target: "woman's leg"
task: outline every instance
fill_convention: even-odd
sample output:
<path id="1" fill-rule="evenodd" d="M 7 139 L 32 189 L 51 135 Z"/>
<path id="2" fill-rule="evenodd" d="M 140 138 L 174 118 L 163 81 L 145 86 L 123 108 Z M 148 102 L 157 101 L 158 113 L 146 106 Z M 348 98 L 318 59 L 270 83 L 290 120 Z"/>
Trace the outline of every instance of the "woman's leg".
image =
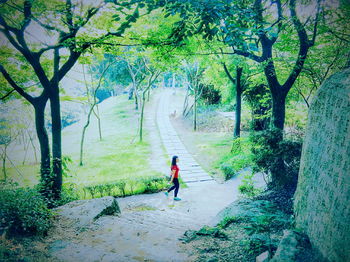
<path id="1" fill-rule="evenodd" d="M 177 178 L 175 178 L 174 181 L 174 186 L 175 188 L 174 195 L 176 198 L 179 190 L 179 182 Z"/>
<path id="2" fill-rule="evenodd" d="M 174 180 L 175 182 L 175 178 L 173 181 L 174 185 L 167 190 L 167 192 L 170 192 L 176 188 L 176 186 Z"/>

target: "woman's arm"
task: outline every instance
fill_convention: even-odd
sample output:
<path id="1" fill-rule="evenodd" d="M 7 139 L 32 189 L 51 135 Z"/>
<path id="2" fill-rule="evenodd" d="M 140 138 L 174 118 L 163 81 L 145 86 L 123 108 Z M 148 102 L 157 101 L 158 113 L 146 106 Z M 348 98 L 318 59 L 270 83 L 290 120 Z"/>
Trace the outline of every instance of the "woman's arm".
<path id="1" fill-rule="evenodd" d="M 172 170 L 171 171 L 171 178 L 170 183 L 172 183 L 175 175 L 176 170 L 174 169 Z"/>

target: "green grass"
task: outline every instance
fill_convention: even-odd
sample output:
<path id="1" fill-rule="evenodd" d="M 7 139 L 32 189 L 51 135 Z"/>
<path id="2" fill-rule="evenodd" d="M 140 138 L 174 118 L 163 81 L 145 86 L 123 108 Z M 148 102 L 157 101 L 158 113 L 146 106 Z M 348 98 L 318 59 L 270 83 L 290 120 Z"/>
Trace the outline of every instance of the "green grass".
<path id="1" fill-rule="evenodd" d="M 233 143 L 231 140 L 231 150 L 225 154 L 222 155 L 221 158 L 216 161 L 215 166 L 223 171 L 225 179 L 228 179 L 236 175 L 240 171 L 246 167 L 251 166 L 252 162 L 251 144 L 248 137 L 244 136 L 234 140 Z"/>
<path id="2" fill-rule="evenodd" d="M 137 134 L 138 128 L 138 112 L 134 110 L 134 102 L 127 99 L 127 95 L 113 97 L 105 101 L 99 105 L 99 109 L 101 118 L 102 132 L 103 139 L 100 142 L 96 117 L 92 116 L 90 125 L 87 130 L 84 146 L 84 151 L 83 166 L 79 166 L 79 161 L 80 143 L 83 125 L 86 120 L 84 119 L 80 122 L 66 128 L 62 131 L 62 149 L 63 155 L 70 157 L 73 161 L 69 166 L 68 176 L 64 178 L 64 183 L 69 182 L 74 183 L 81 187 L 91 185 L 112 183 L 121 179 L 128 179 L 161 176 L 159 172 L 151 169 L 149 162 L 150 150 L 150 146 L 148 142 L 148 132 L 144 132 L 144 142 L 139 143 Z M 8 176 L 23 186 L 32 186 L 38 183 L 39 177 L 39 164 L 32 164 L 34 165 L 16 166 L 22 175 L 19 175 L 14 168 L 9 166 L 7 170 Z"/>

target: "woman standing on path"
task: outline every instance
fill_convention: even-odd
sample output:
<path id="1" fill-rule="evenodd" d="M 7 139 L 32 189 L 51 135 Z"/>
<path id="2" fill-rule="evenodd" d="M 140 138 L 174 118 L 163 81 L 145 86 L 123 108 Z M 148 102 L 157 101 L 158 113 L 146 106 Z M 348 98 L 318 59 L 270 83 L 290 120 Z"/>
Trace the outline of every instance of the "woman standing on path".
<path id="1" fill-rule="evenodd" d="M 173 183 L 174 185 L 168 189 L 165 193 L 166 196 L 168 196 L 169 192 L 170 192 L 175 189 L 174 194 L 174 200 L 178 201 L 182 200 L 181 199 L 177 197 L 177 196 L 179 189 L 179 182 L 178 178 L 179 174 L 179 168 L 176 164 L 180 161 L 179 160 L 178 156 L 173 156 L 171 166 L 171 178 L 170 183 Z"/>

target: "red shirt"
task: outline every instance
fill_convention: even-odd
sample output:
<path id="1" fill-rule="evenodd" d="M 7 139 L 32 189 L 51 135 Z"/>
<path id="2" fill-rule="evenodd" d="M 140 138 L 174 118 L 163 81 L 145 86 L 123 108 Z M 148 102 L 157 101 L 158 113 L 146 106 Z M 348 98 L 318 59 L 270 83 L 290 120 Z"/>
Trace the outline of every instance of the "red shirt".
<path id="1" fill-rule="evenodd" d="M 177 165 L 173 165 L 171 168 L 172 171 L 175 170 L 174 178 L 178 178 L 179 168 Z"/>

